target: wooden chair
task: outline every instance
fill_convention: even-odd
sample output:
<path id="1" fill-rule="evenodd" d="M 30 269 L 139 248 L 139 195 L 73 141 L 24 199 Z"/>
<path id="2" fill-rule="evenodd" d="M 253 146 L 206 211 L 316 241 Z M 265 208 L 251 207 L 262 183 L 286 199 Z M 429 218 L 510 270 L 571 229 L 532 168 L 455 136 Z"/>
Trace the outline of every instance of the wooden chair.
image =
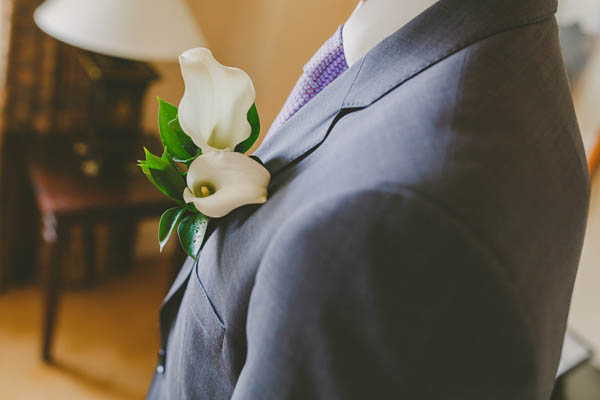
<path id="1" fill-rule="evenodd" d="M 28 145 L 29 149 L 27 163 L 28 174 L 41 219 L 42 237 L 49 249 L 48 266 L 42 277 L 44 295 L 42 345 L 41 357 L 47 362 L 51 361 L 51 350 L 61 290 L 61 261 L 70 240 L 70 233 L 73 226 L 78 225 L 83 227 L 85 262 L 83 266 L 87 279 L 93 279 L 95 271 L 95 242 L 94 234 L 96 225 L 100 223 L 109 223 L 112 228 L 109 243 L 109 254 L 112 259 L 110 263 L 131 266 L 136 224 L 141 218 L 160 215 L 165 209 L 171 206 L 171 202 L 150 184 L 140 171 L 132 176 L 119 179 L 90 178 L 82 173 L 77 159 L 72 153 L 72 143 L 67 139 L 61 139 L 55 136 L 35 140 Z M 132 161 L 137 156 L 132 153 Z"/>

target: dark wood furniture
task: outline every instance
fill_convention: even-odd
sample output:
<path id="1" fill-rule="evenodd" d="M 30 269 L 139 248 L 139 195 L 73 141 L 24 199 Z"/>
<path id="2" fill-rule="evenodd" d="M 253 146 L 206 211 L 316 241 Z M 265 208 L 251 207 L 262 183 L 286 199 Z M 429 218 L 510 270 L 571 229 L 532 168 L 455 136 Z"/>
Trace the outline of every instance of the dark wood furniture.
<path id="1" fill-rule="evenodd" d="M 105 174 L 120 175 L 131 158 L 132 151 L 139 142 L 139 134 L 141 130 L 141 120 L 146 90 L 151 83 L 158 79 L 158 75 L 150 64 L 142 62 L 107 56 L 78 49 L 76 53 L 81 68 L 80 75 L 82 81 L 86 82 L 92 95 L 87 98 L 87 108 L 85 112 L 87 116 L 87 123 L 81 138 L 84 148 L 82 155 L 88 163 L 93 162 Z"/>
<path id="2" fill-rule="evenodd" d="M 27 170 L 41 220 L 43 240 L 49 249 L 49 254 L 46 271 L 42 275 L 44 295 L 42 345 L 42 359 L 51 362 L 51 349 L 61 289 L 61 263 L 72 227 L 77 224 L 83 227 L 85 259 L 84 271 L 87 278 L 92 279 L 94 274 L 95 246 L 94 236 L 95 228 L 98 223 L 108 223 L 111 229 L 108 254 L 112 264 L 130 265 L 136 224 L 141 218 L 160 215 L 165 209 L 171 206 L 171 202 L 148 182 L 140 170 L 120 179 L 85 176 L 80 170 L 79 160 L 72 153 L 72 143 L 69 139 L 58 136 L 48 136 L 32 140 L 27 146 Z M 133 162 L 137 154 L 132 154 Z"/>

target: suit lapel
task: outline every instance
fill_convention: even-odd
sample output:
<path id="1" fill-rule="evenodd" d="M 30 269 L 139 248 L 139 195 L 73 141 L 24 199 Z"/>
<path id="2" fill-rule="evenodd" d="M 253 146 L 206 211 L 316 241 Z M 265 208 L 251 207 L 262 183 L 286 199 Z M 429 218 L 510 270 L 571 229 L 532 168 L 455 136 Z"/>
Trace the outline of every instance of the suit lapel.
<path id="1" fill-rule="evenodd" d="M 341 111 L 344 98 L 350 89 L 360 69 L 360 65 L 356 65 L 347 70 L 305 105 L 280 127 L 272 132 L 255 153 L 266 165 L 271 174 L 275 175 L 285 166 L 309 151 L 323 141 L 334 118 Z"/>
<path id="2" fill-rule="evenodd" d="M 320 145 L 325 139 L 340 112 L 360 109 L 368 106 L 389 92 L 445 58 L 487 37 L 504 31 L 552 17 L 557 7 L 557 0 L 440 0 L 431 7 L 382 42 L 320 93 L 266 139 L 255 154 L 264 162 L 273 177 L 285 167 Z"/>
<path id="3" fill-rule="evenodd" d="M 163 307 L 168 301 L 183 285 L 188 278 L 192 271 L 195 264 L 195 261 L 190 257 L 188 257 L 177 275 L 170 288 L 168 293 L 163 302 Z"/>

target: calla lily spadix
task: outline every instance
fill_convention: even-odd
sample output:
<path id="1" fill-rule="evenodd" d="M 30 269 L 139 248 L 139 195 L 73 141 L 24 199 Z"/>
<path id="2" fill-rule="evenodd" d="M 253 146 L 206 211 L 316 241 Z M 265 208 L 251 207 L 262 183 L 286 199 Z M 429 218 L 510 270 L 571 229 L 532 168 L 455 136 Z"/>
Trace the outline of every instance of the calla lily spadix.
<path id="1" fill-rule="evenodd" d="M 254 103 L 255 99 L 255 91 L 250 77 L 241 69 L 224 66 L 215 60 L 211 52 L 205 48 L 196 48 L 184 52 L 179 59 L 185 86 L 184 95 L 179 105 L 178 118 L 182 129 L 204 153 L 211 151 L 233 151 L 237 145 L 247 139 L 251 133 L 251 127 L 247 119 L 247 113 Z"/>
<path id="2" fill-rule="evenodd" d="M 267 200 L 267 186 L 270 180 L 270 174 L 261 164 L 249 157 L 239 153 L 231 152 L 209 152 L 200 156 L 192 162 L 187 174 L 187 187 L 184 191 L 183 196 L 185 203 L 192 203 L 198 211 L 209 217 L 219 218 L 244 205 L 253 204 L 264 204 Z"/>

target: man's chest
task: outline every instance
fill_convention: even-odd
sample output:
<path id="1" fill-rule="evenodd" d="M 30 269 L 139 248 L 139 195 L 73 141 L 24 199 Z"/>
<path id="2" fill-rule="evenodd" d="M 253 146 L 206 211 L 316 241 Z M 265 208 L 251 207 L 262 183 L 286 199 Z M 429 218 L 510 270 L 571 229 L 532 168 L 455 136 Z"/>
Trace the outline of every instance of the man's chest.
<path id="1" fill-rule="evenodd" d="M 298 212 L 303 212 L 314 203 L 315 193 L 327 193 L 327 180 L 331 191 L 336 187 L 333 179 L 335 168 L 313 162 L 285 170 L 274 180 L 270 199 L 265 205 L 243 207 L 219 221 L 207 240 L 197 263 L 187 262 L 179 279 L 181 287 L 175 289 L 163 308 L 163 332 L 166 342 L 166 377 L 184 376 L 187 371 L 202 371 L 206 376 L 201 380 L 215 382 L 213 388 L 204 386 L 168 389 L 174 393 L 181 388 L 181 393 L 203 393 L 208 398 L 226 397 L 240 373 L 246 359 L 246 326 L 248 309 L 257 272 L 260 267 L 263 256 L 281 229 L 286 229 L 286 222 Z M 195 380 L 185 380 L 186 384 L 194 385 Z M 209 389 L 216 392 L 204 392 Z"/>

